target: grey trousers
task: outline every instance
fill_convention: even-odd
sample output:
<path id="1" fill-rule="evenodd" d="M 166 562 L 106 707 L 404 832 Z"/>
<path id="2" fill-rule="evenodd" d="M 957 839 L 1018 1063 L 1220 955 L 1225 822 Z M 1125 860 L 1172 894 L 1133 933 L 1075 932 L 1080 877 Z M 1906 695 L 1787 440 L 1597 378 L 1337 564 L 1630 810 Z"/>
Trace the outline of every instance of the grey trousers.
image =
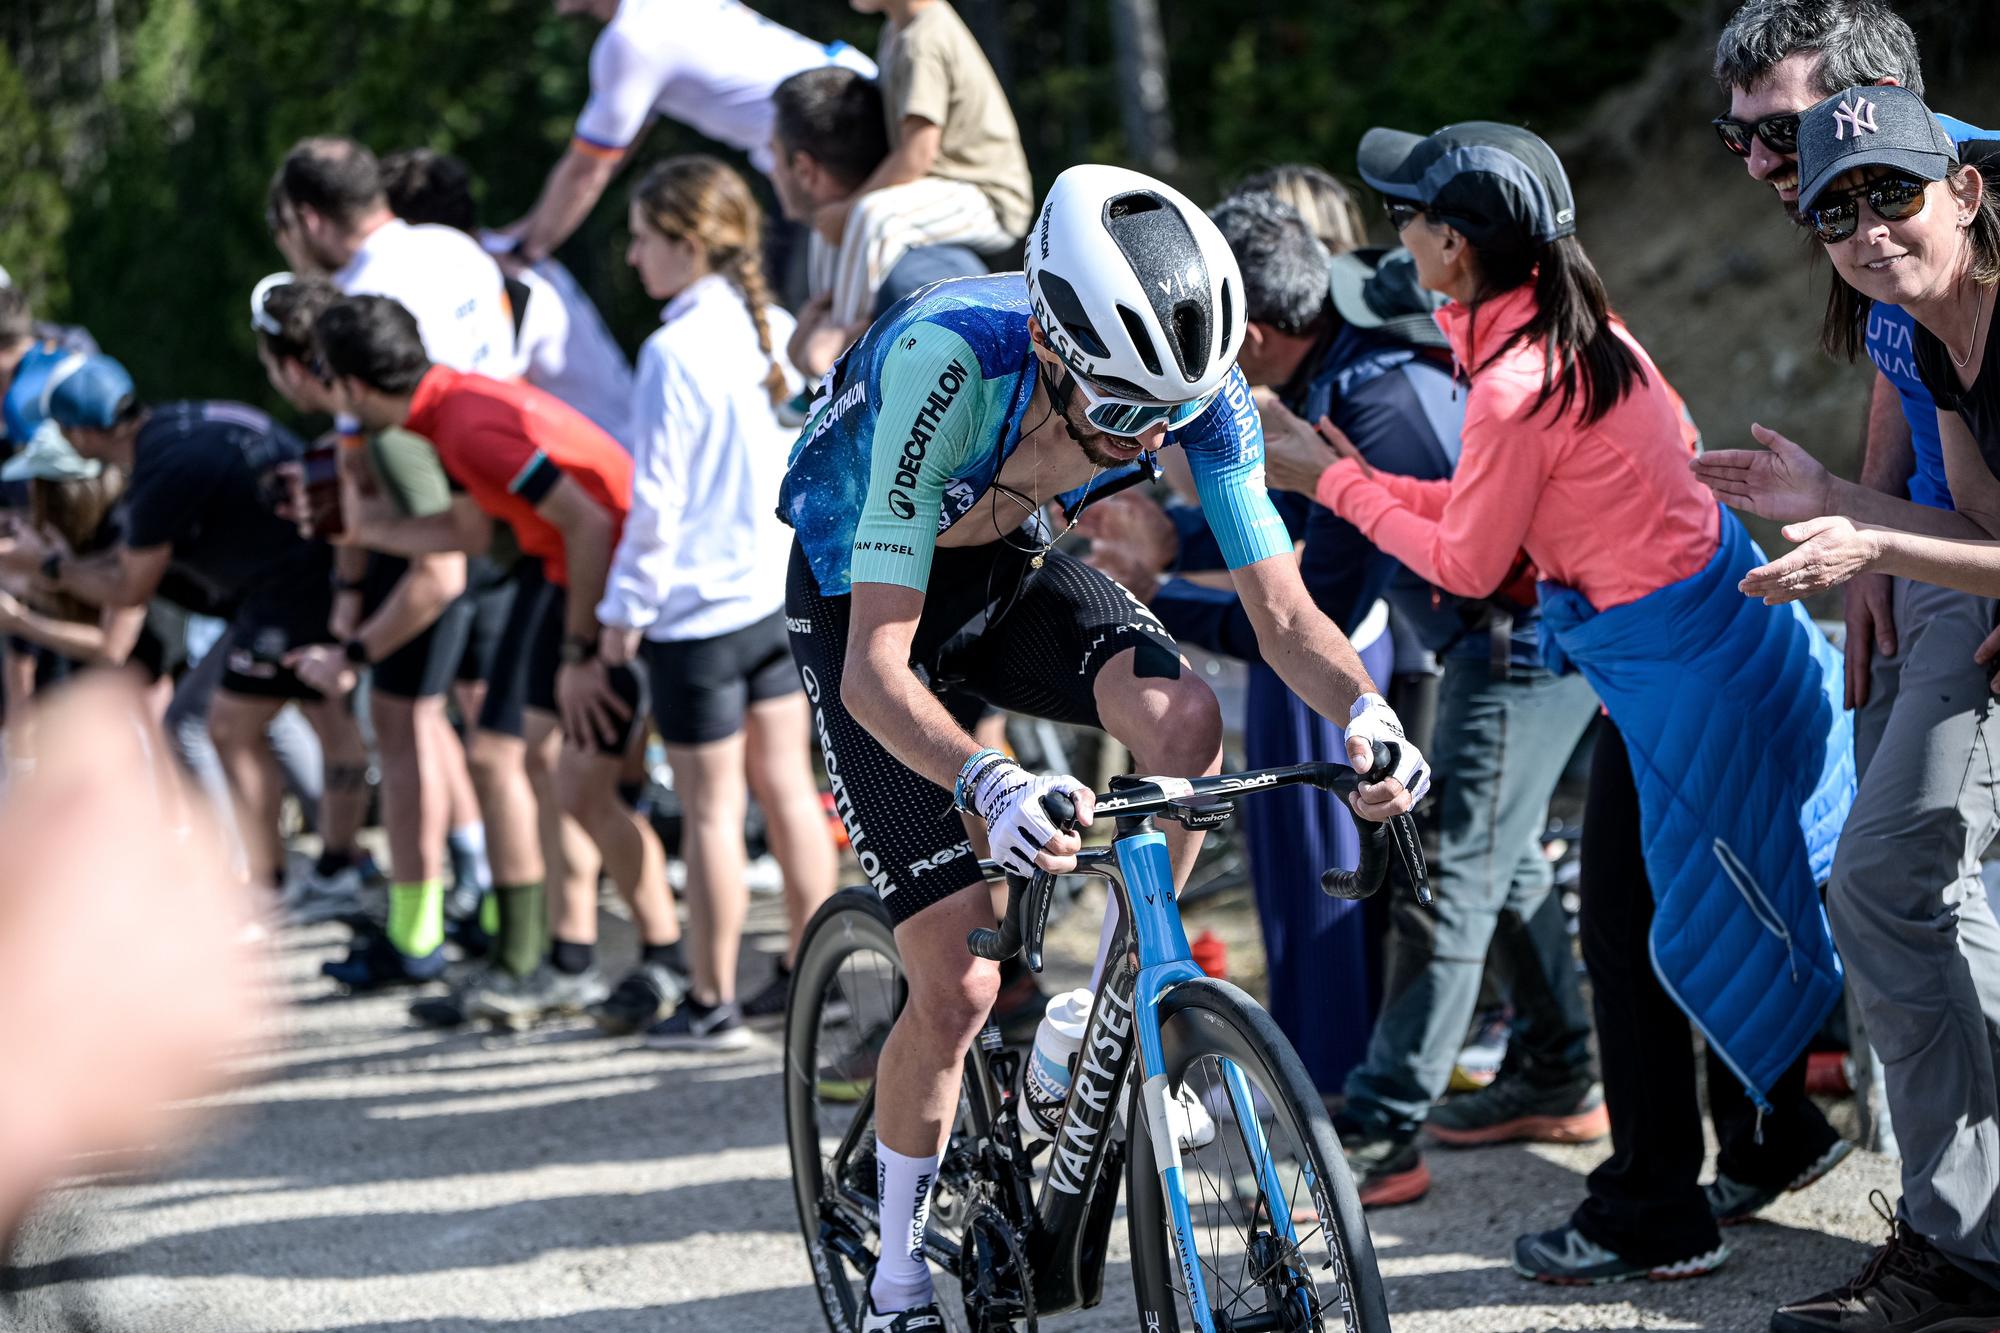
<path id="1" fill-rule="evenodd" d="M 1956 1263 L 1989 1283 L 2000 1284 L 2000 991 L 2000 931 L 1980 873 L 1982 855 L 2000 829 L 2000 707 L 1972 653 L 1995 624 L 1995 601 L 1897 579 L 1894 616 L 1901 638 L 1894 698 L 1866 766 L 1837 854 L 1827 899 L 1831 923 L 1870 1042 L 1881 1059 L 1884 1086 L 1903 1160 L 1903 1218 Z"/>

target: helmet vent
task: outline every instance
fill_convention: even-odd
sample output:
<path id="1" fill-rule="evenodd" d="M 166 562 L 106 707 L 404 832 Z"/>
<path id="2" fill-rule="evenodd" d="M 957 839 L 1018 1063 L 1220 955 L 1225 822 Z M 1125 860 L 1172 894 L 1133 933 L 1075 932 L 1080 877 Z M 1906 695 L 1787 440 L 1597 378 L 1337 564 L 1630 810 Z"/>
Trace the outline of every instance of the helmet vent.
<path id="1" fill-rule="evenodd" d="M 1116 197 L 1107 204 L 1107 220 L 1116 220 L 1143 213 L 1157 211 L 1165 206 L 1159 196 L 1150 192 L 1135 192 Z"/>
<path id="2" fill-rule="evenodd" d="M 1172 316 L 1173 333 L 1182 370 L 1190 380 L 1199 379 L 1206 369 L 1208 360 L 1207 323 L 1204 310 L 1197 302 L 1183 301 L 1174 308 Z"/>
<path id="3" fill-rule="evenodd" d="M 1050 315 L 1083 353 L 1097 360 L 1110 359 L 1110 350 L 1090 320 L 1074 287 L 1059 275 L 1043 271 L 1038 279 Z"/>
<path id="4" fill-rule="evenodd" d="M 1121 304 L 1116 307 L 1119 315 L 1143 365 L 1150 375 L 1158 375 L 1163 372 L 1159 352 L 1139 317 L 1129 308 Z"/>
<path id="5" fill-rule="evenodd" d="M 1225 349 L 1229 348 L 1233 327 L 1233 309 L 1235 297 L 1234 286 L 1225 278 L 1221 285 L 1220 300 L 1220 346 Z"/>

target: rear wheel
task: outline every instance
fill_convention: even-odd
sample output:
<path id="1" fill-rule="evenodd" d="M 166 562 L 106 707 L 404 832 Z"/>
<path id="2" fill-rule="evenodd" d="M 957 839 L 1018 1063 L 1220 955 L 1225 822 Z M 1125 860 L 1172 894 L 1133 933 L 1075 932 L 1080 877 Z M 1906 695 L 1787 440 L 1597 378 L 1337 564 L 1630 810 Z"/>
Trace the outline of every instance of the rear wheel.
<path id="1" fill-rule="evenodd" d="M 1215 1136 L 1205 1147 L 1181 1149 L 1182 1187 L 1189 1207 L 1192 1243 L 1214 1329 L 1241 1333 L 1251 1330 L 1335 1330 L 1341 1333 L 1390 1333 L 1386 1303 L 1361 1207 L 1329 1118 L 1302 1065 L 1271 1017 L 1244 992 L 1224 982 L 1201 978 L 1175 986 L 1161 1001 L 1159 1015 L 1168 1087 L 1198 1099 L 1215 1120 Z M 1135 1285 L 1142 1329 L 1199 1329 L 1164 1199 L 1152 1137 L 1143 1125 L 1130 1135 L 1127 1199 Z M 1251 1115 L 1242 1118 L 1227 1086 L 1232 1069 L 1247 1083 Z"/>

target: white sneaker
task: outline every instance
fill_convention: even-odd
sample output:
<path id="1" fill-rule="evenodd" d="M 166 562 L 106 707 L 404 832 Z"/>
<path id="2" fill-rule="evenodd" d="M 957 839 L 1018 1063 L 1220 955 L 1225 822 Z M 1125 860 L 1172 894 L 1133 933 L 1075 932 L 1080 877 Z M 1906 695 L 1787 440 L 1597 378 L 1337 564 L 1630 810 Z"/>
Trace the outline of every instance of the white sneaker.
<path id="1" fill-rule="evenodd" d="M 330 876 L 322 876 L 315 870 L 308 870 L 288 884 L 282 902 L 282 911 L 286 923 L 293 926 L 305 926 L 356 914 L 361 910 L 361 873 L 358 867 L 348 866 Z"/>

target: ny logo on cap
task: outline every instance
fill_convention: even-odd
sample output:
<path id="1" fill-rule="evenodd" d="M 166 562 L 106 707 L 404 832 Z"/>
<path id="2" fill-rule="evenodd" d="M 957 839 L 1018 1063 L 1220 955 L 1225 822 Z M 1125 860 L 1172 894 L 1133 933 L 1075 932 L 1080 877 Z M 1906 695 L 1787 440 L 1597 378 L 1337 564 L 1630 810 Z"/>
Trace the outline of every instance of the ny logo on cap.
<path id="1" fill-rule="evenodd" d="M 1836 141 L 1847 138 L 1849 130 L 1857 139 L 1863 132 L 1872 133 L 1878 132 L 1875 103 L 1865 98 L 1857 97 L 1850 102 L 1844 99 L 1835 109 Z"/>

